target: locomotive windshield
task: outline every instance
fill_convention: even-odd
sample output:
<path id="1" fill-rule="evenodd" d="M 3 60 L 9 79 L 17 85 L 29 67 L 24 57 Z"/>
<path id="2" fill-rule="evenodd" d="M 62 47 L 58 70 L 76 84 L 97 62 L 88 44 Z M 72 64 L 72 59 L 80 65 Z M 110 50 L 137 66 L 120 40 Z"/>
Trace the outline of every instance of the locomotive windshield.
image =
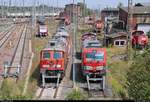
<path id="1" fill-rule="evenodd" d="M 62 53 L 58 52 L 54 52 L 54 56 L 53 54 L 54 59 L 58 59 L 62 58 Z"/>
<path id="2" fill-rule="evenodd" d="M 136 31 L 131 34 L 136 35 L 141 35 L 145 33 L 142 31 Z"/>
<path id="3" fill-rule="evenodd" d="M 89 61 L 93 60 L 102 61 L 104 58 L 104 54 L 102 53 L 87 53 L 86 55 L 86 59 Z"/>
<path id="4" fill-rule="evenodd" d="M 43 52 L 43 59 L 45 59 L 50 58 L 50 54 L 47 50 L 47 52 Z"/>

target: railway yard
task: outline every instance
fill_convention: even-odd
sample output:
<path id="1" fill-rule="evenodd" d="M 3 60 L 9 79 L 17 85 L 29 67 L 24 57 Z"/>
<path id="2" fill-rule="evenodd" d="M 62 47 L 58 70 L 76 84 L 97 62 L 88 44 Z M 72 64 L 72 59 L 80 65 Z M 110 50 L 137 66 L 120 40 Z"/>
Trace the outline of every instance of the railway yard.
<path id="1" fill-rule="evenodd" d="M 42 47 L 48 40 L 48 38 L 42 38 L 44 39 L 39 38 L 35 38 L 35 35 L 33 31 L 32 33 L 31 27 L 31 23 L 27 22 L 22 23 L 18 24 L 13 24 L 5 29 L 6 30 L 1 31 L 1 40 L 0 44 L 1 48 L 1 56 L 3 59 L 2 58 L 0 62 L 1 74 L 1 88 L 2 88 L 6 87 L 4 86 L 8 81 L 9 85 L 10 83 L 18 88 L 17 84 L 21 82 L 24 87 L 22 90 L 24 95 L 28 92 L 26 90 L 30 89 L 30 86 L 28 89 L 27 86 L 28 85 L 32 84 L 30 82 L 26 82 L 27 80 L 30 81 L 28 77 L 28 80 L 27 78 L 32 72 L 34 73 L 32 74 L 37 73 L 39 72 L 34 72 L 38 70 L 39 69 L 35 68 L 39 66 L 37 62 L 39 61 L 39 52 Z M 39 80 L 37 82 L 37 86 L 36 90 L 34 89 L 36 93 L 34 96 L 34 99 L 45 100 L 54 100 L 65 99 L 70 92 L 71 92 L 74 87 L 74 84 L 72 78 L 72 66 L 73 60 L 72 56 L 71 56 L 73 52 L 71 50 L 70 53 L 68 63 L 66 67 L 65 76 L 60 82 L 58 87 L 56 87 L 56 83 L 46 83 L 46 85 L 43 89 L 39 84 Z M 76 80 L 76 88 L 78 88 L 82 89 L 87 95 L 91 95 L 87 90 L 83 90 L 86 89 L 87 87 L 86 82 L 82 80 L 80 80 L 82 76 L 80 74 L 81 63 L 81 59 L 76 58 L 74 63 L 76 67 L 75 72 Z M 56 23 L 54 28 L 50 23 L 49 26 L 49 30 L 48 35 L 49 33 L 49 38 L 53 35 L 58 26 L 60 21 L 55 21 L 52 23 Z M 69 32 L 69 34 L 73 34 L 72 30 L 74 26 L 69 25 L 67 28 Z M 105 99 L 104 96 L 105 96 L 103 92 L 98 92 L 95 94 L 99 94 L 98 97 L 101 96 L 100 100 L 101 99 Z M 48 23 L 52 21 L 52 18 L 48 18 L 47 20 Z M 32 65 L 32 66 L 28 63 L 30 63 L 33 58 Z M 35 42 L 39 41 L 41 45 L 39 46 L 40 45 Z M 73 43 L 70 48 L 73 49 Z M 38 75 L 38 74 L 34 76 L 40 77 Z M 32 54 L 32 53 L 34 53 L 34 58 Z M 31 46 L 31 41 L 32 43 L 32 49 Z M 35 80 L 40 79 L 38 78 Z M 93 92 L 91 93 L 96 93 L 94 92 Z M 94 97 L 92 96 L 91 96 L 89 97 Z"/>
<path id="2" fill-rule="evenodd" d="M 23 90 L 23 94 L 27 94 L 28 91 L 33 97 L 33 99 L 44 100 L 63 100 L 67 99 L 67 95 L 73 91 L 75 88 L 75 90 L 79 90 L 85 95 L 85 99 L 94 100 L 119 100 L 122 99 L 114 95 L 112 88 L 111 79 L 109 68 L 107 73 L 106 82 L 106 90 L 104 91 L 100 91 L 99 88 L 101 88 L 100 84 L 99 82 L 95 83 L 92 83 L 91 85 L 93 89 L 89 90 L 88 91 L 88 86 L 86 80 L 82 79 L 81 70 L 81 58 L 77 55 L 74 60 L 73 57 L 73 53 L 74 52 L 70 51 L 68 63 L 67 64 L 64 78 L 59 83 L 58 87 L 56 87 L 56 81 L 52 82 L 48 80 L 44 87 L 41 87 L 41 81 L 39 81 L 39 62 L 39 57 L 40 57 L 39 53 L 41 49 L 42 49 L 44 44 L 46 44 L 48 40 L 52 37 L 56 30 L 59 25 L 60 21 L 54 20 L 56 21 L 52 21 L 53 19 L 48 17 L 47 21 L 49 26 L 49 30 L 48 31 L 49 37 L 45 38 L 36 38 L 34 32 L 33 33 L 31 29 L 31 25 L 29 22 L 25 22 L 21 24 L 13 24 L 5 29 L 6 30 L 1 31 L 1 36 L 0 34 L 1 40 L 0 44 L 1 48 L 0 51 L 0 55 L 3 59 L 0 60 L 0 70 L 2 74 L 0 80 L 1 78 L 1 88 L 5 87 L 5 83 L 9 82 L 13 85 L 17 87 L 19 87 L 14 84 L 18 84 L 20 81 L 24 87 L 19 91 L 20 95 Z M 81 34 L 80 30 L 85 29 L 85 31 L 91 29 L 88 27 L 83 28 L 83 25 L 78 31 L 77 40 L 79 40 L 81 36 Z M 76 42 L 76 53 L 80 53 L 81 46 L 81 42 Z M 72 32 L 73 26 L 69 24 L 66 28 L 73 37 L 73 30 Z M 73 67 L 72 63 L 75 63 L 75 68 L 76 68 L 74 73 L 75 79 L 75 84 L 73 81 Z M 115 55 L 109 55 L 113 57 L 107 59 L 115 59 Z M 71 44 L 71 49 L 72 49 L 75 44 Z M 119 60 L 119 53 L 116 61 Z M 112 48 L 108 48 L 108 53 L 109 51 Z M 122 54 L 124 52 L 123 48 L 122 50 Z M 50 25 L 49 22 L 53 22 Z M 114 54 L 117 53 L 112 50 L 114 52 Z M 118 52 L 121 53 L 121 50 Z M 8 68 L 9 69 L 4 69 L 4 68 Z M 31 79 L 29 79 L 29 75 Z M 51 26 L 54 25 L 55 23 L 55 26 Z M 38 42 L 40 43 L 35 43 Z M 32 90 L 33 92 L 30 91 Z"/>
<path id="3" fill-rule="evenodd" d="M 87 14 L 87 20 L 85 15 L 80 17 L 77 12 L 67 8 L 68 4 L 58 15 L 52 16 L 43 16 L 45 15 L 38 16 L 34 15 L 27 17 L 1 17 L 0 20 L 0 87 L 0 100 L 120 100 L 149 99 L 149 87 L 148 85 L 150 81 L 147 77 L 149 70 L 147 65 L 149 58 L 150 51 L 149 50 L 149 35 L 146 35 L 144 30 L 131 29 L 131 21 L 127 18 L 128 22 L 127 23 L 128 28 L 125 29 L 123 21 L 119 19 L 123 24 L 117 23 L 120 21 L 113 20 L 113 17 L 108 17 L 105 21 L 100 17 L 95 18 L 95 13 Z M 128 17 L 132 17 L 129 10 L 128 12 Z M 102 14 L 106 11 L 103 9 Z M 139 68 L 139 71 L 135 68 Z"/>
<path id="4" fill-rule="evenodd" d="M 27 22 L 20 24 L 14 24 L 6 29 L 6 30 L 1 32 L 1 57 L 4 59 L 1 59 L 1 73 L 3 74 L 1 77 L 1 88 L 2 86 L 4 81 L 11 81 L 11 84 L 15 84 L 19 83 L 20 80 L 25 80 L 28 74 L 29 77 L 29 73 L 27 74 L 28 70 L 33 71 L 38 70 L 34 68 L 39 66 L 38 65 L 37 61 L 38 63 L 39 52 L 41 48 L 38 48 L 38 45 L 39 44 L 34 44 L 38 41 L 40 41 L 41 45 L 45 45 L 43 44 L 46 43 L 47 38 L 39 39 L 41 38 L 34 38 L 34 35 L 30 35 L 32 34 L 31 29 L 31 25 L 29 22 Z M 66 67 L 65 76 L 61 81 L 58 87 L 56 87 L 55 83 L 46 83 L 46 86 L 42 89 L 41 86 L 37 86 L 36 95 L 35 95 L 34 99 L 45 100 L 54 100 L 65 99 L 70 92 L 71 92 L 74 87 L 74 84 L 72 78 L 72 66 L 73 60 L 71 54 L 72 56 L 72 52 L 71 50 L 67 66 Z M 112 91 L 110 86 L 107 86 L 107 95 L 109 95 L 110 96 L 106 96 L 104 92 L 98 90 L 89 92 L 87 89 L 87 85 L 86 81 L 82 80 L 81 69 L 81 59 L 75 58 L 75 62 L 74 62 L 76 67 L 75 71 L 76 83 L 76 88 L 78 88 L 91 97 L 91 100 L 93 97 L 97 97 L 102 100 L 105 99 L 112 99 Z M 35 51 L 34 56 L 37 56 L 33 58 L 32 69 L 30 70 L 31 65 L 29 65 L 31 58 L 32 53 L 31 52 L 31 46 L 29 43 L 31 39 L 32 41 L 32 51 Z M 74 28 L 71 25 L 67 26 L 67 30 L 68 29 L 70 34 L 74 33 L 70 30 Z M 52 29 L 57 29 L 57 26 L 59 26 L 59 22 L 55 20 L 56 26 Z M 55 30 L 51 31 L 51 28 L 49 33 L 50 37 L 51 37 Z M 5 71 L 3 67 L 8 68 L 7 71 Z M 96 88 L 98 86 L 99 88 L 99 84 L 95 84 Z M 73 49 L 73 43 L 70 48 Z M 92 87 L 94 87 L 94 84 L 92 84 Z M 52 18 L 50 18 L 51 22 Z M 43 47 L 41 46 L 39 46 L 39 47 Z M 30 85 L 30 83 L 27 84 Z M 79 45 L 81 44 L 76 44 Z M 3 73 L 6 72 L 5 74 Z M 37 84 L 38 85 L 39 81 Z"/>

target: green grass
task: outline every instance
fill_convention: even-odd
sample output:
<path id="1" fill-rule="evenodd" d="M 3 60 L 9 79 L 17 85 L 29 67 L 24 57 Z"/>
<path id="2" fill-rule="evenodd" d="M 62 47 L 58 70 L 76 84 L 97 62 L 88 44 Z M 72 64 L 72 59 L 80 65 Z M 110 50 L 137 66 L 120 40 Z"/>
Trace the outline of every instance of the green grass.
<path id="1" fill-rule="evenodd" d="M 121 54 L 125 54 L 126 50 L 127 49 L 123 48 L 111 47 L 112 48 L 107 48 L 107 60 L 108 66 L 110 70 L 109 76 L 110 78 L 109 77 L 109 82 L 112 86 L 114 95 L 115 97 L 119 97 L 124 99 L 128 97 L 128 95 L 126 87 L 126 75 L 130 65 L 130 63 L 126 61 L 120 60 L 116 60 L 112 59 L 112 56 L 115 56 Z"/>
<path id="2" fill-rule="evenodd" d="M 23 96 L 22 95 L 24 83 L 24 80 L 20 81 L 18 81 L 20 82 L 16 84 L 13 80 L 6 80 L 8 79 L 4 80 L 3 84 L 1 88 L 0 95 L 0 99 L 3 100 L 21 100 L 30 99 L 30 96 L 29 95 Z M 13 88 L 12 86 L 13 84 Z"/>
<path id="3" fill-rule="evenodd" d="M 80 91 L 82 90 L 78 89 L 73 89 L 72 92 L 67 95 L 66 99 L 69 100 L 87 100 L 89 98 L 85 95 L 86 94 Z"/>

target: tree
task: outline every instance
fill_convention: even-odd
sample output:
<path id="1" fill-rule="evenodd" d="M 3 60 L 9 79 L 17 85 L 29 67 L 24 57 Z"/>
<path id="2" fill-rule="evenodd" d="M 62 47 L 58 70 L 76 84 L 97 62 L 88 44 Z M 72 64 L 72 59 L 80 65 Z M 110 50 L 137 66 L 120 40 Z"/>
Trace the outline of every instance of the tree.
<path id="1" fill-rule="evenodd" d="M 147 33 L 148 37 L 149 39 L 150 37 L 150 29 Z"/>
<path id="2" fill-rule="evenodd" d="M 135 99 L 150 99 L 150 75 L 149 77 L 150 69 L 149 63 L 150 61 L 150 50 L 149 48 L 146 52 L 141 55 L 138 55 L 134 60 L 134 62 L 130 68 L 127 74 L 127 87 L 130 98 L 131 97 Z"/>

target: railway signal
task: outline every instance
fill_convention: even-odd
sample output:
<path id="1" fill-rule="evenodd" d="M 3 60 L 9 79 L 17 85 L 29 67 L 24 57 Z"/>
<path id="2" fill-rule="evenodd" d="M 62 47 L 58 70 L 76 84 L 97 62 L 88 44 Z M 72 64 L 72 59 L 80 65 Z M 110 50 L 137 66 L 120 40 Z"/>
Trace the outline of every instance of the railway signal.
<path id="1" fill-rule="evenodd" d="M 21 73 L 21 66 L 20 65 L 16 66 L 10 66 L 8 62 L 4 62 L 4 70 L 3 77 L 5 78 L 9 77 L 13 77 L 18 78 L 20 73 Z M 10 73 L 9 70 L 11 69 L 15 69 L 17 70 L 13 72 L 15 73 Z"/>

